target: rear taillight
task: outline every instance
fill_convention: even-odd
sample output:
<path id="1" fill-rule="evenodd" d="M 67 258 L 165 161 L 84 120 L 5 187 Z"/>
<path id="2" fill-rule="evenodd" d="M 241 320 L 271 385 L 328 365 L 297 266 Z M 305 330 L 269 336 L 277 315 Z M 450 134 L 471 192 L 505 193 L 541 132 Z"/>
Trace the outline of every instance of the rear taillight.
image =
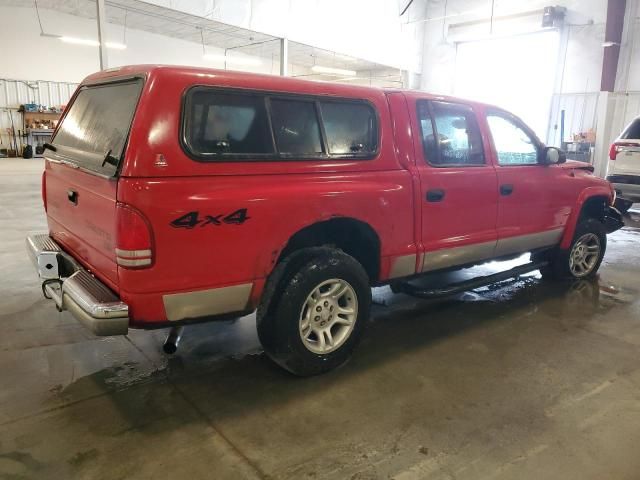
<path id="1" fill-rule="evenodd" d="M 614 143 L 610 146 L 609 156 L 610 160 L 616 160 L 617 154 L 624 149 L 626 147 L 640 148 L 640 143 L 634 141 L 628 142 L 618 141 Z"/>
<path id="2" fill-rule="evenodd" d="M 116 246 L 115 250 L 116 258 L 116 263 L 121 266 L 129 268 L 142 268 L 150 266 L 153 262 L 153 245 L 151 228 L 142 213 L 132 207 L 122 203 L 118 203 L 116 207 Z"/>
<path id="3" fill-rule="evenodd" d="M 42 175 L 41 188 L 41 194 L 45 212 L 47 211 L 47 205 L 46 184 L 46 171 L 43 171 Z"/>

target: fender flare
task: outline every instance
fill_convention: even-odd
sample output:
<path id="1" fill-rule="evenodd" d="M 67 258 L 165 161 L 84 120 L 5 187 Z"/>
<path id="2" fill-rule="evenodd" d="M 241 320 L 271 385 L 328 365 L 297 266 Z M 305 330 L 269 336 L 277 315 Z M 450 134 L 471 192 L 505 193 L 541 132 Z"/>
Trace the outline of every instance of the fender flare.
<path id="1" fill-rule="evenodd" d="M 315 219 L 297 223 L 288 230 L 284 238 L 279 238 L 256 260 L 256 276 L 265 278 L 272 274 L 277 265 L 282 253 L 287 247 L 294 236 L 300 232 L 308 228 L 318 224 L 336 219 L 352 220 L 360 223 L 370 228 L 373 233 L 377 236 L 380 242 L 379 235 L 376 229 L 368 222 L 360 218 L 349 215 L 335 213 L 329 214 L 326 213 L 316 216 Z"/>
<path id="2" fill-rule="evenodd" d="M 568 249 L 573 238 L 578 221 L 584 205 L 589 199 L 596 197 L 606 197 L 610 204 L 613 197 L 611 189 L 603 185 L 602 186 L 598 185 L 585 188 L 580 194 L 577 199 L 574 207 L 565 226 L 564 233 L 559 247 L 563 249 Z"/>

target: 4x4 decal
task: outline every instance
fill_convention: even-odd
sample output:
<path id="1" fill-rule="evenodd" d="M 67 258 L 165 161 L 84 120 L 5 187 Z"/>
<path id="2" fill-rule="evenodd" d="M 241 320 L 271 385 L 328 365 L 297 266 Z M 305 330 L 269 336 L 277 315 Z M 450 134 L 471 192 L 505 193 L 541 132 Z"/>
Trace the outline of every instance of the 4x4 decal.
<path id="1" fill-rule="evenodd" d="M 228 224 L 241 225 L 251 217 L 247 217 L 247 208 L 239 209 L 227 215 L 223 214 L 211 215 L 205 215 L 201 219 L 198 211 L 192 211 L 172 221 L 170 225 L 175 228 L 181 228 L 192 229 L 197 226 L 204 227 L 208 225 L 217 226 L 224 224 Z"/>

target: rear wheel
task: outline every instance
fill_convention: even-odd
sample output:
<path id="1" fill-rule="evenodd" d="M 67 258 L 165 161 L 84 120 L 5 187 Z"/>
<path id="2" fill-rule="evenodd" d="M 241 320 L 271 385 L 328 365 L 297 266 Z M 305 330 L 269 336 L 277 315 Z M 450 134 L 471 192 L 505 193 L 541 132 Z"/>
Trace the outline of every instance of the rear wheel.
<path id="1" fill-rule="evenodd" d="M 579 279 L 592 277 L 597 271 L 602 261 L 606 248 L 606 232 L 601 222 L 592 218 L 585 218 L 579 222 L 569 249 L 557 249 L 545 255 L 550 264 L 540 269 L 543 278 L 560 279 Z"/>
<path id="2" fill-rule="evenodd" d="M 633 202 L 619 198 L 617 198 L 614 205 L 616 209 L 620 211 L 622 213 L 626 213 L 630 209 L 633 204 Z"/>
<path id="3" fill-rule="evenodd" d="M 278 282 L 271 301 L 259 307 L 257 324 L 259 337 L 265 351 L 270 358 L 293 374 L 304 376 L 320 374 L 338 367 L 348 359 L 360 338 L 368 319 L 371 301 L 371 292 L 367 275 L 360 263 L 342 251 L 326 248 L 314 248 L 301 258 L 289 264 L 284 264 L 272 280 Z"/>

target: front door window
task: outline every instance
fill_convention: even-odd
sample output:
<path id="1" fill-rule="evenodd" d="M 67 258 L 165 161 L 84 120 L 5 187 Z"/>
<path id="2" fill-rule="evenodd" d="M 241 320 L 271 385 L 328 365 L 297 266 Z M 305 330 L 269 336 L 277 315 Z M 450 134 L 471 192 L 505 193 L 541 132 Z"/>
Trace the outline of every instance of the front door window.
<path id="1" fill-rule="evenodd" d="M 487 120 L 492 136 L 498 160 L 498 164 L 502 166 L 517 165 L 534 165 L 538 164 L 538 152 L 535 140 L 526 131 L 511 120 L 499 115 L 489 114 Z"/>

